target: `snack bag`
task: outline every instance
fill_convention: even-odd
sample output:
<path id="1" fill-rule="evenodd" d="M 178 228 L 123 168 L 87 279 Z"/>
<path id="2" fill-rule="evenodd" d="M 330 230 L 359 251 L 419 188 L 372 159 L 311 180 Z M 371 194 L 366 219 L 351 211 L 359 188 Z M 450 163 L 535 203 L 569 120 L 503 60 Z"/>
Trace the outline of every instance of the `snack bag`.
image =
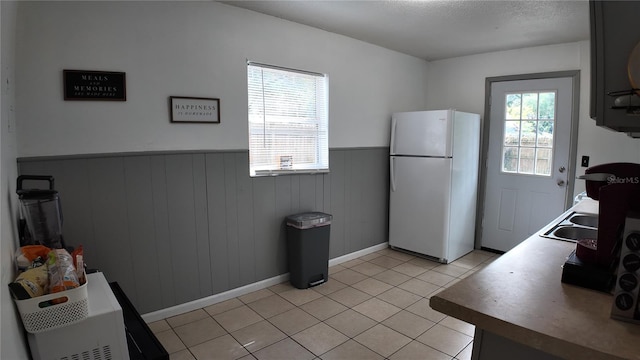
<path id="1" fill-rule="evenodd" d="M 48 279 L 48 268 L 46 264 L 44 264 L 37 267 L 30 268 L 19 274 L 15 281 L 9 284 L 9 287 L 15 299 L 22 300 L 40 296 L 47 293 Z"/>
<path id="2" fill-rule="evenodd" d="M 79 282 L 82 286 L 86 281 L 85 276 L 85 267 L 83 257 L 83 248 L 80 244 L 71 254 L 74 264 Z"/>
<path id="3" fill-rule="evenodd" d="M 83 247 L 84 246 L 80 245 L 74 249 L 71 254 L 71 256 L 74 262 L 74 265 L 78 271 L 80 270 L 77 263 L 78 256 L 83 256 Z"/>
<path id="4" fill-rule="evenodd" d="M 50 293 L 54 293 L 70 289 L 76 288 L 80 286 L 71 255 L 64 249 L 54 249 L 49 252 L 48 267 Z"/>
<path id="5" fill-rule="evenodd" d="M 46 259 L 51 249 L 45 246 L 41 245 L 28 245 L 20 247 L 16 252 L 15 257 L 15 263 L 18 271 L 24 271 L 31 267 L 34 260 L 38 258 Z"/>

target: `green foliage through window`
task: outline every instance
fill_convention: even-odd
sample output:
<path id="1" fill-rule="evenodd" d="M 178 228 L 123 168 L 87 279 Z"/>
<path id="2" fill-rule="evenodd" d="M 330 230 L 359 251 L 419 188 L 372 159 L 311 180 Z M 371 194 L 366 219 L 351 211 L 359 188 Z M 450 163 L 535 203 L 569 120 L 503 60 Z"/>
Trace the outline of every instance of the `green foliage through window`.
<path id="1" fill-rule="evenodd" d="M 551 174 L 556 106 L 556 91 L 545 91 L 543 92 L 511 93 L 505 95 L 505 113 L 502 152 L 502 171 L 506 173 L 533 174 L 532 175 L 550 176 Z"/>

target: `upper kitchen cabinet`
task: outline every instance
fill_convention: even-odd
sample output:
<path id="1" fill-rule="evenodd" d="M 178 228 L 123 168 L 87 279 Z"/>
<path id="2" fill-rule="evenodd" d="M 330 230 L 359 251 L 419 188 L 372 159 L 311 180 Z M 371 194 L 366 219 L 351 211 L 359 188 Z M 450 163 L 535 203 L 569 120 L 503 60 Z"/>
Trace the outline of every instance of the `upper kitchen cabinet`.
<path id="1" fill-rule="evenodd" d="M 596 120 L 596 124 L 616 131 L 626 132 L 635 137 L 640 136 L 640 89 L 640 55 L 640 1 L 596 1 L 590 0 L 591 60 L 591 101 L 590 116 Z"/>

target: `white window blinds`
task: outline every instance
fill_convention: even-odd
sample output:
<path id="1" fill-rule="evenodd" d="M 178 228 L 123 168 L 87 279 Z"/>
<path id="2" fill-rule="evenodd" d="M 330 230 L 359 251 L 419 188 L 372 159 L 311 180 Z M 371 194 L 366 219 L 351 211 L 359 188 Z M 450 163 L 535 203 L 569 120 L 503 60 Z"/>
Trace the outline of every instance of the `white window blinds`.
<path id="1" fill-rule="evenodd" d="M 258 176 L 305 172 L 325 172 L 329 171 L 328 148 L 328 80 L 326 75 L 248 62 L 248 108 L 250 176 Z"/>

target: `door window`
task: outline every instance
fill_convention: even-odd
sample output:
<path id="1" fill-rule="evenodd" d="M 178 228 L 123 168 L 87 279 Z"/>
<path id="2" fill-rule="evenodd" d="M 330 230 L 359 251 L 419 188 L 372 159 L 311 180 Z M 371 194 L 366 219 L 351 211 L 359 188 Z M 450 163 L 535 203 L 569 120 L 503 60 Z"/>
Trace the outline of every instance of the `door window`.
<path id="1" fill-rule="evenodd" d="M 502 151 L 502 164 L 501 169 L 502 173 L 525 174 L 543 176 L 551 176 L 551 171 L 553 155 L 553 143 L 556 107 L 556 91 L 542 91 L 540 92 L 515 92 L 505 94 L 505 112 Z"/>

